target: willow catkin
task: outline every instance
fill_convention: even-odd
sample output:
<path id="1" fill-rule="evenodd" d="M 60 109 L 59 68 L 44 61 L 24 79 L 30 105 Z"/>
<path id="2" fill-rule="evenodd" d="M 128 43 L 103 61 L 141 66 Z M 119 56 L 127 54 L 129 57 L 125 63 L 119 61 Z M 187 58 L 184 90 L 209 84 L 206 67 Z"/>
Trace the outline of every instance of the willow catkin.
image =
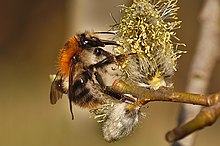
<path id="1" fill-rule="evenodd" d="M 177 0 L 161 0 L 157 1 L 145 0 L 134 0 L 133 4 L 130 7 L 122 6 L 122 10 L 124 14 L 120 21 L 120 23 L 111 28 L 117 32 L 116 38 L 121 46 L 122 47 L 115 47 L 114 50 L 115 54 L 136 53 L 135 55 L 130 55 L 127 60 L 122 63 L 118 63 L 119 68 L 124 72 L 126 76 L 134 82 L 141 86 L 145 86 L 153 88 L 155 90 L 162 86 L 171 86 L 167 79 L 173 76 L 176 69 L 177 63 L 177 59 L 183 51 L 177 50 L 177 46 L 181 44 L 176 36 L 174 30 L 180 27 L 181 21 L 177 21 L 177 10 L 180 8 L 176 6 Z"/>

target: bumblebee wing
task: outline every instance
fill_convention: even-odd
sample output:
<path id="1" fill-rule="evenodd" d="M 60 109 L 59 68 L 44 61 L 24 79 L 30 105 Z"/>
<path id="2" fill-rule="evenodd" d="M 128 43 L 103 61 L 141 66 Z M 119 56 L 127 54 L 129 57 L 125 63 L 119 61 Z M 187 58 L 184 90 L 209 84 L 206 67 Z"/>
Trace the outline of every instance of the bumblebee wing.
<path id="1" fill-rule="evenodd" d="M 50 103 L 52 104 L 56 104 L 57 101 L 62 98 L 62 94 L 64 93 L 62 88 L 62 84 L 63 80 L 61 75 L 58 73 L 56 75 L 52 75 L 53 77 L 51 78 L 54 78 L 51 85 L 50 94 Z"/>

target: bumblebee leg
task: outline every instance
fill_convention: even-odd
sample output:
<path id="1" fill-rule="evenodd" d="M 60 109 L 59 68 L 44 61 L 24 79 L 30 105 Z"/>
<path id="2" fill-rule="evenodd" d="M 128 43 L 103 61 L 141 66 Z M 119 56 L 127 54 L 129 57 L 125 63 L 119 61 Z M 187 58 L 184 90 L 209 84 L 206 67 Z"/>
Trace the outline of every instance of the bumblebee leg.
<path id="1" fill-rule="evenodd" d="M 127 55 L 121 54 L 122 55 L 113 56 L 115 55 L 111 56 L 110 56 L 102 60 L 95 64 L 89 66 L 88 69 L 101 68 L 105 66 L 113 63 L 118 62 L 125 61 L 123 60 L 127 58 Z"/>
<path id="2" fill-rule="evenodd" d="M 134 104 L 136 103 L 136 98 L 128 96 L 128 95 L 123 94 L 119 93 L 116 91 L 111 88 L 113 87 L 107 86 L 106 86 L 104 90 L 104 93 L 112 97 L 114 97 L 114 98 L 123 102 Z"/>
<path id="3" fill-rule="evenodd" d="M 94 74 L 98 83 L 99 83 L 104 93 L 111 96 L 112 97 L 117 98 L 115 99 L 121 100 L 122 96 L 122 95 L 110 89 L 110 87 L 106 86 L 101 76 L 98 72 L 95 72 Z"/>
<path id="4" fill-rule="evenodd" d="M 136 101 L 135 99 L 130 97 L 117 92 L 112 89 L 112 87 L 108 86 L 106 86 L 101 76 L 98 72 L 95 72 L 94 74 L 98 83 L 99 83 L 104 93 L 116 99 L 124 102 L 135 103 Z"/>
<path id="5" fill-rule="evenodd" d="M 74 116 L 72 108 L 72 101 L 69 97 L 69 106 L 71 115 L 71 119 L 74 120 Z"/>
<path id="6" fill-rule="evenodd" d="M 138 53 L 133 53 L 125 54 L 115 55 L 109 52 L 104 50 L 104 49 L 98 47 L 96 48 L 95 48 L 93 53 L 97 56 L 103 55 L 107 57 L 106 58 L 102 60 L 95 64 L 89 66 L 88 69 L 101 68 L 107 65 L 118 62 L 124 62 L 127 57 L 131 55 L 135 55 Z"/>
<path id="7" fill-rule="evenodd" d="M 88 65 L 88 69 L 93 70 L 99 68 L 101 68 L 107 65 L 111 64 L 115 62 L 114 60 L 114 56 L 109 56 L 111 57 L 108 57 L 102 60 L 97 63 L 93 64 L 89 66 Z"/>
<path id="8" fill-rule="evenodd" d="M 94 74 L 96 78 L 97 81 L 101 87 L 101 88 L 105 87 L 105 84 L 101 76 L 98 72 L 94 72 Z"/>

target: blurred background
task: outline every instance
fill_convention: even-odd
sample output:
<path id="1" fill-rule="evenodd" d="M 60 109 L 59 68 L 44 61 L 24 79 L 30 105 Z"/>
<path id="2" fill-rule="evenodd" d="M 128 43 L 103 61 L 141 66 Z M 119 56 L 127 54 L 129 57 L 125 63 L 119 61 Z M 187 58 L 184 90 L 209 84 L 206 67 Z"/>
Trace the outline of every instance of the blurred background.
<path id="1" fill-rule="evenodd" d="M 72 121 L 69 110 L 68 100 L 66 96 L 54 106 L 49 104 L 49 97 L 50 85 L 49 74 L 56 72 L 57 57 L 59 50 L 68 38 L 76 33 L 82 32 L 86 30 L 108 30 L 113 21 L 109 14 L 112 13 L 118 21 L 120 17 L 118 5 L 123 4 L 130 5 L 132 1 L 126 0 L 63 0 L 7 0 L 0 0 L 0 79 L 0 146 L 46 146 L 50 145 L 57 146 L 71 146 L 75 145 L 92 146 L 131 146 L 135 145 L 142 146 L 169 146 L 170 144 L 165 141 L 165 133 L 176 126 L 176 121 L 179 108 L 179 104 L 173 103 L 153 103 L 149 104 L 149 108 L 143 109 L 146 114 L 133 134 L 117 142 L 108 144 L 102 137 L 101 128 L 99 124 L 89 117 L 88 111 L 74 106 L 75 121 Z M 188 72 L 194 52 L 199 33 L 199 13 L 204 1 L 198 0 L 192 1 L 178 1 L 180 8 L 178 15 L 182 23 L 182 28 L 177 31 L 179 37 L 187 46 L 180 49 L 189 51 L 179 59 L 178 68 L 175 77 L 175 90 L 180 91 L 184 91 L 187 80 Z M 214 125 L 199 132 L 195 146 L 218 146 L 220 142 L 219 136 L 220 132 L 220 121 L 218 120 Z M 220 72 L 220 64 L 217 64 L 209 86 L 209 93 L 215 92 L 219 91 L 220 80 L 219 76 Z"/>

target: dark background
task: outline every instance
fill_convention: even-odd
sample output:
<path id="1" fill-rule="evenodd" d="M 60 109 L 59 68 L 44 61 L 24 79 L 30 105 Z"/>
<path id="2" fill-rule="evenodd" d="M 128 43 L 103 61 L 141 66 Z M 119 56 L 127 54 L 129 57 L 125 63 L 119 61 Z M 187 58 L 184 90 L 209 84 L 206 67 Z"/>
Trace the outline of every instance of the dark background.
<path id="1" fill-rule="evenodd" d="M 107 30 L 112 21 L 108 13 L 112 12 L 118 19 L 119 9 L 115 6 L 125 3 L 126 0 L 117 1 L 113 0 L 95 0 L 88 2 L 88 0 L 77 1 L 57 0 L 0 0 L 0 94 L 0 145 L 5 146 L 46 146 L 50 145 L 57 146 L 85 145 L 94 146 L 100 146 L 104 145 L 119 146 L 147 145 L 152 146 L 167 146 L 169 145 L 164 138 L 165 133 L 176 125 L 176 120 L 179 108 L 179 104 L 173 103 L 155 103 L 149 104 L 149 108 L 143 109 L 146 114 L 146 118 L 142 119 L 138 127 L 132 135 L 117 142 L 109 144 L 103 140 L 100 125 L 89 117 L 88 111 L 74 106 L 75 119 L 73 122 L 70 116 L 67 97 L 65 97 L 54 106 L 50 105 L 49 100 L 49 95 L 50 85 L 49 74 L 56 72 L 57 55 L 60 49 L 68 38 L 76 32 L 92 29 Z M 177 31 L 179 38 L 188 46 L 179 48 L 188 52 L 179 59 L 178 70 L 174 78 L 175 82 L 175 89 L 178 91 L 184 91 L 187 80 L 188 72 L 197 42 L 199 34 L 199 25 L 198 20 L 203 1 L 199 0 L 189 1 L 179 1 L 180 9 L 178 13 L 180 20 L 182 20 L 182 28 Z M 219 145 L 220 124 L 218 120 L 214 126 L 205 129 L 199 132 L 195 146 L 215 146 Z M 220 64 L 218 63 L 214 71 L 209 88 L 209 93 L 219 91 L 220 79 L 218 76 L 220 73 Z"/>

